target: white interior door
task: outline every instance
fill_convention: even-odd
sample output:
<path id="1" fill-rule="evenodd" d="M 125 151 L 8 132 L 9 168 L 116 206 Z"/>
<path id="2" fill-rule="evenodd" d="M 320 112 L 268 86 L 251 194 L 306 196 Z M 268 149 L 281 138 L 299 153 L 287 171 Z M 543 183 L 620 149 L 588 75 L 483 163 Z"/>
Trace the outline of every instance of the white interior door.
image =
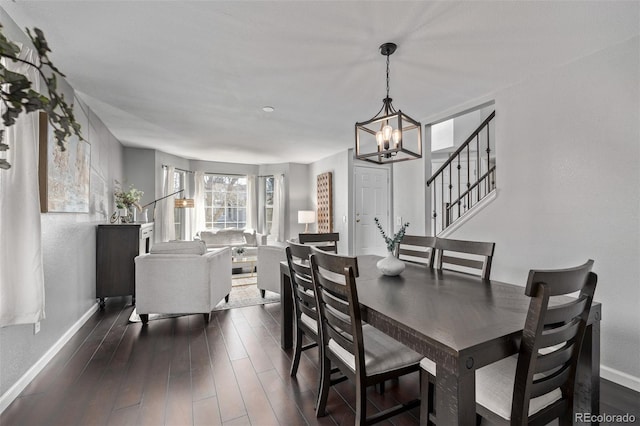
<path id="1" fill-rule="evenodd" d="M 378 168 L 354 166 L 355 175 L 355 255 L 371 254 L 386 255 L 386 245 L 373 219 L 378 218 L 383 228 L 388 233 L 390 221 L 389 194 L 389 170 L 385 168 Z"/>

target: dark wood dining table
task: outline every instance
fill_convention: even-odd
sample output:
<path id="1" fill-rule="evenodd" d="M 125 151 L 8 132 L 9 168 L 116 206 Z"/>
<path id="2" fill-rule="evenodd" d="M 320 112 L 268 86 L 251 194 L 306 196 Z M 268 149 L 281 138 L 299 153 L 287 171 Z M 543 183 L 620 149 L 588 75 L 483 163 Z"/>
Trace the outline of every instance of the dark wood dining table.
<path id="1" fill-rule="evenodd" d="M 438 425 L 475 425 L 475 370 L 511 355 L 517 353 L 530 299 L 524 293 L 524 287 L 481 278 L 459 272 L 437 270 L 407 262 L 406 268 L 399 276 L 391 277 L 380 274 L 375 265 L 380 256 L 358 256 L 359 276 L 357 280 L 358 295 L 365 321 L 434 361 L 437 365 L 435 404 Z M 580 357 L 575 412 L 599 414 L 599 382 L 601 305 L 594 302 Z M 293 304 L 287 263 L 281 262 L 281 346 L 286 349 L 293 345 Z"/>

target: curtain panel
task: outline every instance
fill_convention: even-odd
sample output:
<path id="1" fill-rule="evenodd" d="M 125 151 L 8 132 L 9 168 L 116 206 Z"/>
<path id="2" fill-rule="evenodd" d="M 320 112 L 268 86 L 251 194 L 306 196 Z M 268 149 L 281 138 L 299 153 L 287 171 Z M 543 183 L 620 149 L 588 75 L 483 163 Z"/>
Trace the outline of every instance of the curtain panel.
<path id="1" fill-rule="evenodd" d="M 174 197 L 170 197 L 159 202 L 160 206 L 155 224 L 160 243 L 176 239 L 175 238 L 175 208 Z M 173 184 L 175 168 L 174 166 L 167 166 L 164 170 L 163 191 L 161 196 L 166 196 L 174 192 L 175 192 Z"/>
<path id="2" fill-rule="evenodd" d="M 36 323 L 45 318 L 45 294 L 41 234 L 41 221 L 38 174 L 38 112 L 20 116 L 14 125 L 5 130 L 5 139 L 11 148 L 6 153 L 7 159 L 13 167 L 7 170 L 0 170 L 0 327 L 18 324 Z M 36 71 L 29 65 L 2 60 L 2 64 L 10 70 L 26 75 L 33 84 L 33 90 L 39 91 L 39 77 Z M 23 49 L 21 57 L 35 63 L 38 57 L 31 49 Z"/>
<path id="3" fill-rule="evenodd" d="M 271 227 L 270 234 L 277 242 L 285 242 L 285 205 L 284 182 L 284 174 L 274 175 L 273 211 L 272 223 Z"/>

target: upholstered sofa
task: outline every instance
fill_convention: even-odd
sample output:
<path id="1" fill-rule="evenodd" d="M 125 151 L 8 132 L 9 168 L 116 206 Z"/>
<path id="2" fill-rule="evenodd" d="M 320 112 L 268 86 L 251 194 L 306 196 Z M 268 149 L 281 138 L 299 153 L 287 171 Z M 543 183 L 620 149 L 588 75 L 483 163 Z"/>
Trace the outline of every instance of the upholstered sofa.
<path id="1" fill-rule="evenodd" d="M 258 246 L 258 255 L 257 268 L 258 272 L 257 279 L 257 286 L 261 293 L 264 298 L 266 290 L 280 294 L 280 262 L 286 261 L 286 255 L 285 250 L 286 244 L 282 243 L 273 243 L 270 245 L 262 245 Z"/>
<path id="2" fill-rule="evenodd" d="M 202 313 L 208 322 L 212 309 L 224 298 L 227 302 L 231 287 L 231 249 L 227 247 L 208 250 L 202 241 L 177 241 L 154 244 L 149 253 L 141 255 L 135 258 L 136 311 L 140 316 L 143 323 L 147 323 L 149 314 L 189 314 Z"/>
<path id="3" fill-rule="evenodd" d="M 208 249 L 224 247 L 236 248 L 241 247 L 245 248 L 245 255 L 253 256 L 257 255 L 257 246 L 265 243 L 266 237 L 252 229 L 225 228 L 225 229 L 206 231 L 202 231 L 198 233 L 197 238 L 205 243 Z"/>

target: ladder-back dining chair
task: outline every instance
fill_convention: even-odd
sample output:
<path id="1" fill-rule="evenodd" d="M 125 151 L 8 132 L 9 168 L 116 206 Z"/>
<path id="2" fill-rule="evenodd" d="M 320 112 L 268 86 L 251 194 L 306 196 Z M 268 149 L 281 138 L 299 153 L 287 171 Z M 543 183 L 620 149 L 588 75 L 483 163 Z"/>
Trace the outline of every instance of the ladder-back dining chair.
<path id="1" fill-rule="evenodd" d="M 558 417 L 560 425 L 571 425 L 573 421 L 573 406 L 577 365 L 598 277 L 592 271 L 593 259 L 583 265 L 573 268 L 558 270 L 530 270 L 525 292 L 531 299 L 525 323 L 520 349 L 518 354 L 476 370 L 476 389 L 477 413 L 495 423 L 515 425 L 546 424 Z M 579 297 L 554 300 L 555 296 L 564 296 L 579 291 Z"/>
<path id="2" fill-rule="evenodd" d="M 398 258 L 404 261 L 423 264 L 433 268 L 436 241 L 436 237 L 428 236 L 407 235 L 405 234 L 398 247 Z"/>
<path id="3" fill-rule="evenodd" d="M 289 242 L 285 250 L 290 273 L 290 281 L 292 289 L 295 337 L 294 354 L 291 365 L 290 376 L 296 376 L 297 371 L 302 351 L 313 348 L 318 346 L 319 341 L 318 328 L 318 317 L 314 292 L 311 275 L 311 269 L 309 261 L 309 257 L 311 253 L 311 246 Z M 311 343 L 303 346 L 303 341 L 304 336 L 308 337 Z"/>
<path id="4" fill-rule="evenodd" d="M 320 323 L 321 357 L 321 383 L 316 415 L 319 417 L 324 416 L 331 383 L 329 374 L 331 364 L 335 365 L 344 375 L 355 382 L 356 391 L 355 416 L 355 425 L 373 424 L 419 406 L 420 400 L 416 399 L 366 417 L 366 388 L 420 370 L 419 362 L 423 357 L 399 342 L 368 324 L 363 325 L 356 285 L 356 278 L 358 274 L 357 258 L 332 254 L 313 248 L 311 258 L 312 274 Z"/>
<path id="5" fill-rule="evenodd" d="M 337 253 L 337 243 L 339 240 L 339 233 L 335 232 L 336 233 L 299 233 L 299 242 L 302 244 L 309 244 L 314 246 L 321 250 L 330 252 Z"/>
<path id="6" fill-rule="evenodd" d="M 464 272 L 477 273 L 484 279 L 489 279 L 491 270 L 491 265 L 495 247 L 495 243 L 491 242 L 487 242 L 456 240 L 437 237 L 436 240 L 436 252 L 435 269 L 451 269 Z"/>

